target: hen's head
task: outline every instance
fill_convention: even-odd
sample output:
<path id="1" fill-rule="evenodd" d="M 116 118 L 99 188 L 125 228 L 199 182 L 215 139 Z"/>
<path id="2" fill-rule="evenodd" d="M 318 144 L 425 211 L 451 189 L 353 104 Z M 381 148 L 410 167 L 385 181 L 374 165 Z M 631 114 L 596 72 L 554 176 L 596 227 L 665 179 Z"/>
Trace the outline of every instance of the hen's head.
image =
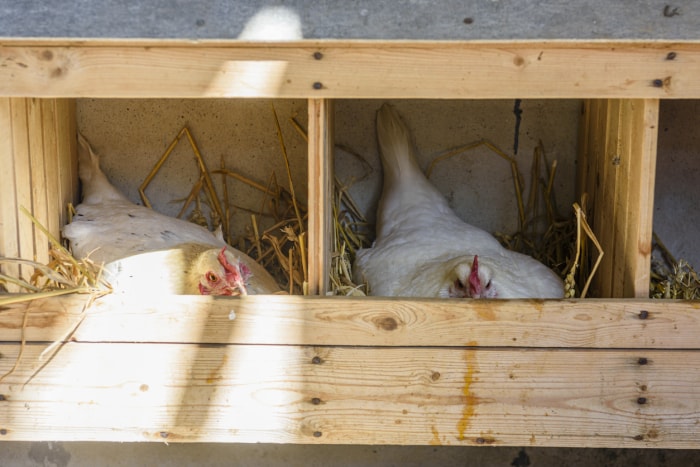
<path id="1" fill-rule="evenodd" d="M 453 298 L 497 298 L 497 293 L 492 281 L 492 272 L 488 266 L 480 266 L 476 254 L 471 262 L 460 262 L 453 270 L 452 283 L 448 290 L 448 297 Z"/>
<path id="2" fill-rule="evenodd" d="M 203 295 L 219 295 L 232 296 L 247 295 L 246 285 L 251 273 L 249 268 L 224 247 L 220 250 L 214 249 L 209 249 L 201 254 L 193 271 L 197 278 L 199 292 Z"/>

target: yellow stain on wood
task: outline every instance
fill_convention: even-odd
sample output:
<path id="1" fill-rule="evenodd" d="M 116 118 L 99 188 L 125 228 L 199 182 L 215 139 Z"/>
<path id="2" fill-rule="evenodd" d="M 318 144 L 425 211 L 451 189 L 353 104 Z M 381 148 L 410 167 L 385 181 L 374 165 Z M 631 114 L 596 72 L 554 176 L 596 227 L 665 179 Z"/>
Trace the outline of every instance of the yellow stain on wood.
<path id="1" fill-rule="evenodd" d="M 439 433 L 435 425 L 431 425 L 431 431 L 433 435 L 433 438 L 429 441 L 429 445 L 436 445 L 438 446 L 443 445 L 442 444 L 439 438 Z"/>
<path id="2" fill-rule="evenodd" d="M 475 408 L 477 400 L 471 389 L 472 383 L 474 382 L 475 364 L 473 356 L 475 351 L 471 350 L 467 350 L 465 354 L 466 370 L 464 376 L 464 384 L 462 388 L 462 392 L 464 397 L 464 405 L 461 417 L 457 425 L 458 436 L 457 439 L 461 441 L 465 439 L 465 433 L 470 424 L 472 418 L 475 412 Z M 471 347 L 476 345 L 476 341 L 469 341 L 466 345 Z"/>
<path id="3" fill-rule="evenodd" d="M 224 355 L 219 366 L 213 369 L 206 380 L 206 384 L 212 384 L 223 379 L 221 372 L 222 368 L 227 364 L 228 356 Z"/>

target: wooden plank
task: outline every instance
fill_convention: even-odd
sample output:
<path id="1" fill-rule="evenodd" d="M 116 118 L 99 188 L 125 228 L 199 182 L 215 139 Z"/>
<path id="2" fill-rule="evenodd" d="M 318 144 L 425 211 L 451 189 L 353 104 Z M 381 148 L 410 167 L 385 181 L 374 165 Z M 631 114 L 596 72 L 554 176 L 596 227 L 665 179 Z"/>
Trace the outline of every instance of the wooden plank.
<path id="1" fill-rule="evenodd" d="M 29 179 L 31 194 L 31 205 L 25 206 L 44 227 L 48 226 L 48 219 L 50 215 L 55 213 L 49 213 L 47 193 L 45 152 L 44 151 L 44 123 L 42 115 L 41 99 L 29 98 L 26 100 L 27 110 L 27 130 L 30 174 Z M 44 264 L 48 263 L 48 240 L 45 234 L 38 228 L 34 228 L 34 259 L 39 262 Z"/>
<path id="2" fill-rule="evenodd" d="M 586 180 L 581 182 L 591 191 L 594 213 L 591 224 L 605 252 L 601 266 L 593 282 L 593 296 L 618 298 L 627 297 L 647 297 L 649 285 L 654 183 L 658 116 L 658 100 L 648 99 L 618 99 L 599 102 L 603 113 L 599 114 L 596 125 L 589 125 L 587 152 L 584 161 L 587 167 Z"/>
<path id="3" fill-rule="evenodd" d="M 15 206 L 10 208 L 17 211 L 17 221 L 16 228 L 18 233 L 19 249 L 19 254 L 21 258 L 33 260 L 35 256 L 34 233 L 34 228 L 30 219 L 19 210 L 22 206 L 31 212 L 32 204 L 31 169 L 29 139 L 28 106 L 28 99 L 20 98 L 14 98 L 10 100 L 11 109 L 13 152 L 14 157 L 16 202 Z M 21 273 L 24 279 L 28 280 L 32 270 L 26 267 L 20 267 Z"/>
<path id="4" fill-rule="evenodd" d="M 60 239 L 61 234 L 60 229 L 60 219 L 63 208 L 60 201 L 59 166 L 57 125 L 57 114 L 56 99 L 42 99 L 39 103 L 41 107 L 42 125 L 41 125 L 43 145 L 45 180 L 45 191 L 47 210 L 47 216 L 45 226 L 48 230 L 55 238 Z"/>
<path id="5" fill-rule="evenodd" d="M 12 124 L 13 124 L 11 102 L 11 98 L 0 98 L 0 162 L 2 169 L 0 173 L 0 214 L 0 256 L 11 257 L 20 257 L 19 247 L 17 210 L 15 207 L 17 203 L 15 183 L 15 165 Z M 0 272 L 13 277 L 19 277 L 20 271 L 19 265 L 5 264 L 0 267 Z M 8 290 L 15 292 L 19 291 L 17 287 L 12 285 L 7 285 Z"/>
<path id="6" fill-rule="evenodd" d="M 619 99 L 605 99 L 603 105 L 600 124 L 602 125 L 600 131 L 601 138 L 599 139 L 600 147 L 597 157 L 598 177 L 599 184 L 596 205 L 597 218 L 595 220 L 594 228 L 603 249 L 606 253 L 603 257 L 598 274 L 600 275 L 600 285 L 596 297 L 612 298 L 612 284 L 614 280 L 613 272 L 612 255 L 614 248 L 614 239 L 611 226 L 614 218 L 614 203 L 615 183 L 616 179 L 611 156 L 608 152 L 610 141 L 616 139 L 619 120 Z"/>
<path id="7" fill-rule="evenodd" d="M 154 342 L 322 345 L 423 346 L 460 346 L 468 339 L 475 345 L 491 347 L 539 347 L 695 349 L 700 328 L 700 303 L 656 300 L 579 300 L 543 301 L 513 300 L 475 301 L 419 299 L 276 296 L 251 296 L 239 299 L 186 296 L 131 297 L 112 295 L 99 300 L 83 314 L 84 307 L 89 298 L 86 294 L 0 306 L 0 341 L 19 341 L 25 312 L 29 312 L 25 334 L 27 341 L 42 342 L 63 339 L 81 318 L 85 318 L 73 337 L 82 342 Z"/>
<path id="8" fill-rule="evenodd" d="M 309 249 L 308 253 L 309 275 L 309 295 L 325 295 L 329 288 L 330 263 L 333 237 L 334 233 L 332 213 L 334 176 L 333 151 L 334 146 L 332 134 L 333 120 L 333 107 L 331 101 L 324 99 L 310 99 L 309 104 L 308 158 L 309 202 Z"/>
<path id="9" fill-rule="evenodd" d="M 612 152 L 612 163 L 617 177 L 614 198 L 614 210 L 615 214 L 612 220 L 612 228 L 614 240 L 614 250 L 612 254 L 613 274 L 612 297 L 634 297 L 634 294 L 627 295 L 629 286 L 625 272 L 629 266 L 626 261 L 627 242 L 630 238 L 631 219 L 639 215 L 630 211 L 634 208 L 630 204 L 630 184 L 639 183 L 630 179 L 631 175 L 630 168 L 631 164 L 636 162 L 631 155 L 631 141 L 632 135 L 630 122 L 634 99 L 624 99 L 620 101 L 619 116 L 619 126 L 614 148 Z"/>
<path id="10" fill-rule="evenodd" d="M 56 122 L 59 188 L 60 197 L 59 202 L 61 207 L 59 220 L 61 227 L 68 222 L 66 207 L 68 203 L 78 204 L 79 196 L 79 185 L 77 161 L 77 137 L 76 104 L 74 99 L 56 99 Z"/>
<path id="11" fill-rule="evenodd" d="M 589 190 L 589 216 L 588 221 L 597 237 L 601 236 L 601 229 L 597 227 L 602 225 L 606 207 L 603 202 L 603 192 L 605 172 L 605 166 L 603 162 L 605 158 L 606 135 L 609 105 L 608 99 L 594 99 L 592 107 L 591 120 L 589 139 L 591 140 L 588 158 L 591 169 L 588 174 L 589 178 L 587 185 Z M 605 285 L 611 283 L 610 270 L 601 265 L 593 279 L 589 293 L 589 297 L 603 297 L 607 291 Z M 591 243 L 589 250 L 592 265 L 597 253 Z"/>
<path id="12" fill-rule="evenodd" d="M 528 41 L 421 42 L 385 41 L 305 41 L 257 44 L 231 42 L 217 45 L 192 42 L 170 46 L 154 41 L 147 45 L 134 45 L 127 40 L 99 46 L 81 41 L 64 41 L 71 46 L 13 46 L 12 40 L 2 39 L 0 43 L 0 95 L 14 96 L 68 97 L 242 97 L 339 98 L 587 98 L 593 96 L 611 98 L 700 98 L 700 43 L 652 41 L 624 42 Z"/>
<path id="13" fill-rule="evenodd" d="M 625 297 L 648 297 L 649 293 L 652 231 L 653 227 L 653 214 L 659 111 L 659 99 L 654 99 L 635 100 L 631 104 L 631 123 L 630 138 L 631 142 L 630 161 L 630 174 L 626 188 L 629 193 L 627 210 L 629 214 L 627 231 L 628 237 L 625 242 L 625 282 L 626 286 Z"/>
<path id="14" fill-rule="evenodd" d="M 97 344 L 69 343 L 37 372 L 42 345 L 29 345 L 17 370 L 0 383 L 0 436 L 3 440 L 211 442 L 261 442 L 321 444 L 405 444 L 695 448 L 700 441 L 697 425 L 700 420 L 700 351 L 658 351 L 477 349 L 467 343 L 462 348 L 377 348 L 282 346 L 208 346 L 173 344 Z M 13 365 L 17 347 L 1 345 L 0 371 L 5 372 Z"/>

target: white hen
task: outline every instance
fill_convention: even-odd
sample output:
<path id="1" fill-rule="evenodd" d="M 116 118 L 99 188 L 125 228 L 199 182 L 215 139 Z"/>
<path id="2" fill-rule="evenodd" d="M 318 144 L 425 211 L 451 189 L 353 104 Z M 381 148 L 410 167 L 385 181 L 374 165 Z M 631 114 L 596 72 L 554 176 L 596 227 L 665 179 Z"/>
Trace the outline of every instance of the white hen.
<path id="1" fill-rule="evenodd" d="M 161 214 L 151 209 L 132 203 L 110 183 L 99 167 L 99 160 L 85 139 L 79 135 L 79 176 L 82 183 L 83 201 L 76 209 L 77 214 L 71 223 L 64 227 L 63 234 L 70 242 L 74 255 L 81 258 L 87 256 L 97 263 L 105 263 L 105 276 L 115 290 L 127 293 L 159 293 L 225 295 L 265 294 L 279 292 L 279 287 L 267 271 L 252 258 L 226 244 L 224 240 L 200 226 Z"/>
<path id="2" fill-rule="evenodd" d="M 358 250 L 354 267 L 354 278 L 357 283 L 368 282 L 370 295 L 414 297 L 528 298 L 562 298 L 564 293 L 563 282 L 553 271 L 531 257 L 505 249 L 492 235 L 481 229 L 466 223 L 456 216 L 442 195 L 425 177 L 415 159 L 409 131 L 394 108 L 385 103 L 377 113 L 377 133 L 384 174 L 383 189 L 377 212 L 376 240 L 371 248 Z"/>

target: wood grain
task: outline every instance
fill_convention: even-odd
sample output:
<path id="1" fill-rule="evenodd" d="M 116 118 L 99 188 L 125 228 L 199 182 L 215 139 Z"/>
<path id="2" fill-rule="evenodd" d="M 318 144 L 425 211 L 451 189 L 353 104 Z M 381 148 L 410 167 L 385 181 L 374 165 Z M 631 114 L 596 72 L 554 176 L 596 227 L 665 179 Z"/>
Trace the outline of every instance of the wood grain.
<path id="1" fill-rule="evenodd" d="M 58 175 L 60 190 L 59 195 L 60 199 L 59 222 L 62 227 L 68 222 L 66 207 L 68 203 L 78 204 L 79 196 L 79 186 L 77 156 L 77 137 L 76 104 L 74 99 L 56 99 L 56 121 L 58 169 Z"/>
<path id="2" fill-rule="evenodd" d="M 0 173 L 0 215 L 0 256 L 11 257 L 20 257 L 17 209 L 17 194 L 15 184 L 15 157 L 13 144 L 12 117 L 12 98 L 0 98 L 0 162 L 2 169 Z M 20 277 L 20 266 L 13 264 L 5 264 L 0 267 L 0 272 L 12 277 Z M 15 292 L 19 291 L 16 286 L 8 285 L 8 290 Z"/>
<path id="3" fill-rule="evenodd" d="M 621 98 L 700 98 L 700 42 L 631 41 L 627 42 L 567 41 L 482 41 L 460 42 L 421 41 L 302 41 L 283 43 L 160 41 L 91 41 L 70 40 L 37 41 L 5 39 L 0 40 L 0 95 L 50 97 L 276 97 L 303 98 Z M 322 58 L 314 59 L 315 52 L 321 52 Z"/>
<path id="4" fill-rule="evenodd" d="M 16 210 L 16 223 L 14 229 L 18 236 L 19 248 L 19 258 L 33 260 L 35 256 L 34 237 L 34 227 L 31 220 L 19 209 L 23 207 L 32 212 L 32 193 L 29 138 L 30 130 L 30 124 L 28 120 L 28 99 L 20 98 L 14 98 L 10 100 L 12 137 L 12 147 L 14 163 L 15 195 L 15 205 L 8 208 Z M 29 267 L 21 266 L 20 270 L 23 279 L 28 281 L 33 271 Z"/>
<path id="5" fill-rule="evenodd" d="M 309 295 L 325 295 L 329 289 L 330 257 L 333 246 L 333 224 L 332 213 L 334 172 L 333 155 L 333 107 L 331 101 L 324 99 L 310 99 L 309 104 L 308 161 L 309 216 L 308 227 L 309 234 L 308 241 L 309 286 Z"/>
<path id="6" fill-rule="evenodd" d="M 0 384 L 0 438 L 8 440 L 80 440 L 190 442 L 270 442 L 277 443 L 498 445 L 695 448 L 700 440 L 700 396 L 695 388 L 700 384 L 700 351 L 539 350 L 456 348 L 376 348 L 236 345 L 212 346 L 173 344 L 99 344 L 69 343 L 35 375 L 43 345 L 29 345 L 19 369 Z M 3 345 L 0 372 L 12 366 L 17 347 Z"/>
<path id="7" fill-rule="evenodd" d="M 189 296 L 128 297 L 115 295 L 102 298 L 90 309 L 75 335 L 78 341 L 101 342 L 156 342 L 321 345 L 420 346 L 461 346 L 468 341 L 483 347 L 641 348 L 698 349 L 697 337 L 700 333 L 700 303 L 656 300 L 578 300 L 544 301 L 512 300 L 476 301 L 414 299 L 277 296 L 251 296 L 237 299 Z M 29 312 L 26 337 L 30 341 L 52 341 L 61 338 L 81 317 L 89 296 L 77 295 L 4 306 L 0 310 L 0 341 L 19 341 L 24 312 Z M 647 311 L 647 319 L 640 319 L 640 311 Z"/>
<path id="8" fill-rule="evenodd" d="M 647 297 L 649 291 L 653 203 L 659 101 L 655 99 L 593 99 L 585 105 L 583 118 L 587 123 L 583 126 L 585 145 L 580 149 L 579 156 L 584 173 L 579 177 L 579 186 L 587 191 L 591 203 L 591 225 L 605 252 L 599 271 L 594 279 L 592 290 L 595 297 Z"/>

